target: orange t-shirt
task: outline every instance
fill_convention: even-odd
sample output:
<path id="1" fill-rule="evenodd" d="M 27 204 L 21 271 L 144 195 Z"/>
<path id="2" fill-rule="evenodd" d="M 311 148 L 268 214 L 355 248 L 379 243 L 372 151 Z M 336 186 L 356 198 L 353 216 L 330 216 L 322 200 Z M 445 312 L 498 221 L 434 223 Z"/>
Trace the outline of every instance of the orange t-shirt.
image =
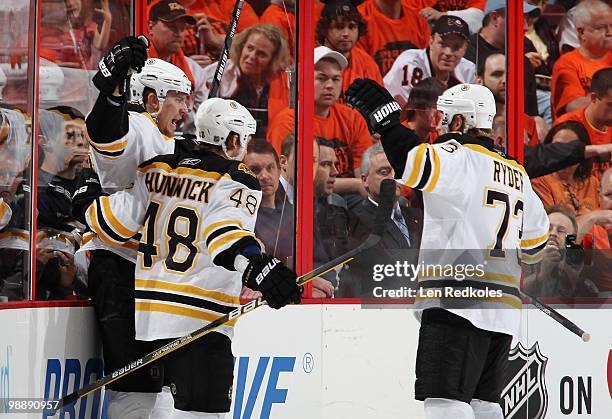
<path id="1" fill-rule="evenodd" d="M 361 157 L 365 150 L 373 144 L 366 123 L 361 114 L 345 105 L 336 102 L 331 108 L 328 117 L 314 116 L 314 135 L 332 142 L 339 162 L 339 177 L 354 177 L 354 171 L 361 165 Z M 294 130 L 294 109 L 286 109 L 279 113 L 269 126 L 267 138 L 280 155 L 282 141 Z"/>
<path id="2" fill-rule="evenodd" d="M 553 126 L 559 125 L 560 123 L 568 121 L 579 121 L 587 130 L 591 144 L 595 145 L 612 143 L 612 129 L 607 129 L 602 131 L 594 127 L 587 119 L 585 113 L 585 107 L 577 110 L 563 114 L 554 121 Z"/>
<path id="3" fill-rule="evenodd" d="M 588 94 L 590 87 L 592 75 L 597 71 L 603 68 L 612 67 L 612 51 L 610 51 L 602 58 L 598 60 L 590 60 L 586 58 L 581 54 L 579 49 L 563 54 L 554 65 L 552 73 L 551 90 L 551 98 L 555 116 L 557 117 L 566 112 L 566 106 L 573 101 Z"/>
<path id="4" fill-rule="evenodd" d="M 410 6 L 418 10 L 427 7 L 431 7 L 441 12 L 463 10 L 470 8 L 477 8 L 484 11 L 486 4 L 486 0 L 409 0 Z"/>
<path id="5" fill-rule="evenodd" d="M 295 39 L 297 35 L 296 30 L 295 14 L 288 9 L 286 14 L 282 6 L 275 4 L 270 4 L 266 9 L 260 18 L 260 23 L 265 23 L 274 24 L 282 30 L 288 42 L 290 50 L 291 56 L 294 57 Z"/>
<path id="6" fill-rule="evenodd" d="M 368 78 L 377 82 L 383 87 L 383 80 L 379 69 L 373 58 L 365 52 L 362 48 L 356 46 L 350 51 L 349 64 L 343 71 L 341 76 L 343 76 L 342 91 L 345 92 L 353 81 L 358 78 Z"/>
<path id="7" fill-rule="evenodd" d="M 592 265 L 588 270 L 593 273 L 593 281 L 601 292 L 612 291 L 612 273 L 610 269 L 612 262 L 612 255 L 610 252 L 611 247 L 612 229 L 598 225 L 594 225 L 590 233 L 583 238 L 582 244 L 585 249 L 594 250 L 591 252 L 592 258 Z"/>
<path id="8" fill-rule="evenodd" d="M 196 0 L 192 6 L 188 8 L 188 14 L 204 13 L 207 17 L 216 33 L 226 34 L 230 24 L 233 14 L 233 10 L 236 3 L 235 0 Z M 251 26 L 259 23 L 259 18 L 250 4 L 246 0 L 243 5 L 237 27 L 237 33 Z"/>
<path id="9" fill-rule="evenodd" d="M 559 206 L 566 207 L 573 210 L 579 216 L 593 210 L 599 209 L 599 182 L 596 176 L 592 175 L 581 181 L 573 180 L 570 184 L 559 179 L 559 177 L 554 173 L 548 175 L 536 178 L 531 180 L 533 189 L 540 198 L 543 204 L 545 209 L 555 206 Z"/>
<path id="10" fill-rule="evenodd" d="M 366 35 L 360 38 L 358 45 L 376 61 L 383 77 L 391 67 L 395 60 L 404 50 L 414 48 L 420 49 L 428 46 L 431 32 L 426 20 L 418 14 L 418 11 L 411 7 L 408 0 L 402 0 L 403 16 L 399 19 L 390 19 L 380 11 L 374 0 L 367 0 L 357 7 L 359 11 L 368 25 L 368 30 Z"/>

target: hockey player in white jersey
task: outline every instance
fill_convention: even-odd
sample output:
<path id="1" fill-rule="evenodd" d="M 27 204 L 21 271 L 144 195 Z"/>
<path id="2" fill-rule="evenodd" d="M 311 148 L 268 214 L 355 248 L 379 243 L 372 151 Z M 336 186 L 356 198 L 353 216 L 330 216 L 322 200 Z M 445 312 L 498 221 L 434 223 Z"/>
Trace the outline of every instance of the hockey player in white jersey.
<path id="1" fill-rule="evenodd" d="M 214 98 L 206 101 L 198 108 L 196 120 L 198 146 L 189 154 L 173 154 L 156 157 L 140 164 L 133 188 L 104 197 L 95 175 L 86 180 L 74 198 L 75 208 L 94 232 L 109 244 L 116 245 L 127 241 L 138 232 L 142 233 L 136 266 L 136 339 L 155 342 L 156 347 L 195 330 L 238 307 L 242 285 L 261 292 L 270 307 L 278 309 L 292 302 L 299 303 L 301 291 L 296 282 L 296 275 L 277 259 L 262 253 L 253 231 L 261 198 L 260 186 L 255 176 L 241 160 L 245 155 L 248 141 L 255 132 L 256 122 L 245 107 L 232 100 Z M 233 360 L 231 345 L 234 322 L 229 323 L 170 355 L 162 361 L 165 380 L 169 383 L 175 402 L 171 418 L 223 418 L 230 408 L 233 377 Z"/>
<path id="2" fill-rule="evenodd" d="M 103 191 L 109 193 L 132 187 L 135 181 L 139 164 L 156 156 L 174 152 L 176 125 L 188 111 L 187 106 L 191 85 L 183 70 L 160 59 L 147 59 L 147 43 L 143 38 L 127 37 L 120 40 L 100 62 L 98 71 L 93 80 L 100 93 L 91 113 L 86 117 L 87 132 L 94 170 L 98 173 Z M 107 243 L 95 233 L 86 233 L 82 250 L 91 254 L 88 271 L 88 284 L 101 331 L 105 372 L 111 372 L 152 350 L 148 343 L 135 341 L 134 322 L 134 273 L 138 238 L 131 239 L 123 243 Z M 163 377 L 158 366 L 152 365 L 110 385 L 108 410 L 110 418 L 148 418 L 163 384 Z"/>
<path id="3" fill-rule="evenodd" d="M 467 23 L 457 16 L 442 16 L 434 23 L 429 47 L 424 49 L 408 49 L 399 55 L 383 79 L 385 87 L 402 107 L 406 106 L 412 88 L 422 80 L 429 77 L 435 77 L 448 88 L 461 83 L 475 83 L 476 71 L 475 65 L 463 57 L 467 48 L 470 33 Z"/>
<path id="4" fill-rule="evenodd" d="M 381 142 L 396 173 L 402 173 L 401 182 L 409 187 L 423 192 L 424 222 L 419 259 L 424 265 L 450 257 L 469 255 L 482 263 L 481 272 L 467 278 L 434 272 L 419 277 L 419 294 L 415 304 L 416 314 L 421 323 L 416 364 L 415 398 L 424 401 L 425 417 L 429 419 L 504 419 L 499 403 L 512 337 L 517 335 L 520 324 L 521 300 L 519 290 L 521 271 L 517 252 L 521 253 L 524 261 L 533 263 L 540 257 L 548 236 L 548 220 L 541 202 L 532 190 L 529 178 L 522 166 L 504 153 L 494 148 L 490 135 L 496 109 L 493 95 L 486 87 L 472 84 L 461 84 L 447 90 L 438 100 L 438 110 L 444 114 L 443 125 L 447 128 L 452 125 L 459 130 L 441 136 L 436 144 L 418 144 L 408 136 L 399 121 L 399 106 L 385 89 L 370 80 L 359 79 L 347 89 L 346 102 L 358 108 L 369 123 L 370 129 L 381 134 Z M 459 294 L 464 298 L 451 298 Z"/>

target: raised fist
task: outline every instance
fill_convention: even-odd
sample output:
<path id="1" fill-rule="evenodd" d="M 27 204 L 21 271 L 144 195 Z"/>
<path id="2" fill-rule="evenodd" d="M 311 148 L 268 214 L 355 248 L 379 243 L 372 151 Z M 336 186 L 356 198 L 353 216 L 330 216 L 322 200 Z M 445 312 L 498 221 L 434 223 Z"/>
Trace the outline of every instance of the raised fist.
<path id="1" fill-rule="evenodd" d="M 355 79 L 345 93 L 345 103 L 358 110 L 364 117 L 372 133 L 381 133 L 395 125 L 400 124 L 401 107 L 386 89 L 373 80 L 369 79 Z"/>

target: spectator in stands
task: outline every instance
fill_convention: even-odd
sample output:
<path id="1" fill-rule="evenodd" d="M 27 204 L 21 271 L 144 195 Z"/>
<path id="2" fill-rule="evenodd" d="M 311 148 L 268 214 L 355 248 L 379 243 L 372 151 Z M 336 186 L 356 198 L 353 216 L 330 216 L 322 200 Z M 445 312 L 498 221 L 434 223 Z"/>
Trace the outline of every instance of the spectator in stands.
<path id="1" fill-rule="evenodd" d="M 608 67 L 599 70 L 594 73 L 591 83 L 589 87 L 588 104 L 584 107 L 564 114 L 555 120 L 555 125 L 568 121 L 578 121 L 587 129 L 591 144 L 607 144 L 612 143 L 612 109 L 612 67 Z"/>
<path id="2" fill-rule="evenodd" d="M 506 0 L 488 0 L 483 21 L 483 27 L 477 34 L 473 34 L 469 40 L 468 47 L 465 53 L 464 58 L 474 63 L 477 68 L 484 63 L 481 62 L 492 53 L 497 52 L 505 53 L 506 21 Z M 535 75 L 533 68 L 528 58 L 524 57 L 524 79 L 525 101 L 524 110 L 527 115 L 534 116 L 538 115 L 538 104 Z M 523 6 L 524 13 L 530 13 L 538 8 L 524 1 Z"/>
<path id="3" fill-rule="evenodd" d="M 281 206 L 287 203 L 294 205 L 294 193 L 295 171 L 295 137 L 293 133 L 290 133 L 283 141 L 281 145 L 281 153 L 279 157 L 280 161 L 281 172 L 280 181 L 281 187 L 278 188 L 276 196 L 276 202 L 277 206 Z"/>
<path id="4" fill-rule="evenodd" d="M 347 207 L 346 201 L 341 196 L 334 193 L 334 184 L 339 173 L 336 168 L 338 163 L 334 147 L 329 141 L 320 138 L 316 140 L 319 145 L 319 162 L 316 169 L 314 179 L 314 193 L 315 197 L 314 214 L 313 258 L 315 267 L 319 266 L 346 252 L 348 248 L 348 231 L 351 215 Z M 338 286 L 337 272 L 333 270 L 322 277 L 330 283 L 324 296 L 331 297 L 334 289 Z"/>
<path id="5" fill-rule="evenodd" d="M 351 0 L 329 0 L 324 7 L 316 27 L 316 37 L 319 44 L 341 53 L 347 58 L 348 66 L 342 70 L 342 93 L 346 90 L 353 80 L 360 78 L 369 78 L 383 84 L 379 68 L 373 58 L 360 47 L 356 46 L 359 39 L 367 33 L 367 24 Z"/>
<path id="6" fill-rule="evenodd" d="M 368 27 L 368 33 L 360 39 L 358 45 L 364 49 L 377 63 L 383 77 L 388 71 L 397 57 L 405 50 L 412 48 L 426 48 L 429 42 L 430 30 L 426 20 L 415 11 L 406 0 L 366 0 L 357 7 L 366 22 Z"/>
<path id="7" fill-rule="evenodd" d="M 261 16 L 260 19 L 260 23 L 274 24 L 282 30 L 288 42 L 290 54 L 294 58 L 295 50 L 295 43 L 297 35 L 295 17 L 295 0 L 271 0 L 269 5 Z"/>
<path id="8" fill-rule="evenodd" d="M 413 49 L 402 52 L 397 58 L 383 80 L 385 87 L 403 107 L 405 107 L 412 88 L 424 78 L 429 77 L 435 77 L 448 88 L 461 83 L 471 83 L 475 82 L 476 69 L 473 63 L 463 58 L 466 50 L 470 34 L 467 24 L 458 17 L 448 16 L 443 16 L 436 21 L 433 27 L 429 47 L 421 49 Z"/>
<path id="9" fill-rule="evenodd" d="M 450 2 L 443 0 L 414 0 L 412 3 L 413 7 L 419 9 L 421 15 L 431 24 L 435 23 L 441 16 L 454 16 L 459 17 L 465 21 L 468 25 L 471 33 L 477 33 L 481 26 L 484 14 L 483 11 L 487 2 L 486 0 L 462 0 Z"/>
<path id="10" fill-rule="evenodd" d="M 496 103 L 496 115 L 501 115 L 505 114 L 505 110 L 506 102 L 505 98 L 506 80 L 506 56 L 501 52 L 495 51 L 486 56 L 480 63 L 477 69 L 477 83 L 485 86 L 492 92 Z"/>
<path id="11" fill-rule="evenodd" d="M 257 136 L 265 138 L 269 123 L 275 116 L 289 105 L 289 84 L 286 70 L 290 62 L 290 58 L 287 41 L 279 28 L 271 24 L 259 24 L 248 28 L 236 36 L 232 44 L 229 60 L 225 68 L 219 88 L 219 97 L 233 99 L 240 103 L 248 109 L 257 121 Z M 217 63 L 213 63 L 205 69 L 208 90 L 211 88 Z"/>
<path id="12" fill-rule="evenodd" d="M 392 265 L 399 260 L 407 260 L 411 263 L 417 263 L 417 255 L 420 241 L 422 221 L 422 209 L 411 207 L 403 196 L 404 189 L 402 185 L 396 183 L 396 198 L 393 211 L 381 240 L 375 247 L 357 256 L 341 273 L 340 285 L 336 297 L 355 297 L 370 298 L 374 297 L 373 288 L 381 285 L 385 288 L 390 289 L 413 285 L 416 286 L 416 281 L 411 284 L 405 277 L 392 284 L 392 278 L 383 283 L 371 281 L 374 264 L 388 264 Z M 356 219 L 350 227 L 351 246 L 357 246 L 370 234 L 380 196 L 380 184 L 385 179 L 394 179 L 395 173 L 388 160 L 381 145 L 377 144 L 367 149 L 362 158 L 361 169 L 361 179 L 368 194 L 353 210 Z"/>
<path id="13" fill-rule="evenodd" d="M 536 81 L 539 115 L 542 116 L 548 125 L 552 124 L 552 112 L 550 98 L 550 78 L 554 64 L 559 57 L 559 53 L 557 40 L 547 20 L 541 16 L 547 0 L 532 0 L 529 2 L 538 8 L 529 13 L 524 13 L 525 25 L 525 54 L 534 69 Z"/>
<path id="14" fill-rule="evenodd" d="M 42 48 L 51 50 L 53 54 L 52 60 L 62 67 L 89 69 L 94 69 L 102 53 L 106 51 L 108 43 L 112 20 L 112 16 L 109 6 L 109 0 L 100 0 L 100 8 L 93 9 L 93 15 L 99 15 L 102 24 L 98 25 L 90 15 L 90 9 L 83 6 L 83 0 L 42 0 L 41 5 L 41 37 L 40 44 Z"/>
<path id="15" fill-rule="evenodd" d="M 601 0 L 584 0 L 576 7 L 574 18 L 579 39 L 580 47 L 563 55 L 558 59 L 553 68 L 551 86 L 552 101 L 555 118 L 563 114 L 587 106 L 590 101 L 589 88 L 593 74 L 599 69 L 612 66 L 612 7 Z"/>
<path id="16" fill-rule="evenodd" d="M 549 229 L 549 236 L 542 260 L 534 267 L 535 271 L 524 278 L 524 289 L 532 295 L 540 297 L 566 297 L 584 296 L 587 292 L 587 286 L 580 277 L 584 264 L 584 254 L 574 249 L 567 249 L 566 245 L 569 235 L 575 235 L 578 229 L 575 212 L 565 207 L 555 206 L 547 209 L 550 224 Z"/>
<path id="17" fill-rule="evenodd" d="M 444 92 L 445 88 L 440 81 L 433 77 L 429 77 L 422 80 L 411 90 L 405 110 L 406 120 L 404 124 L 416 134 L 422 142 L 428 142 L 432 143 L 437 137 L 441 116 L 437 109 L 437 98 Z"/>
<path id="18" fill-rule="evenodd" d="M 578 164 L 539 178 L 532 180 L 532 186 L 546 208 L 554 206 L 563 206 L 571 209 L 579 216 L 599 208 L 598 197 L 598 191 L 599 183 L 597 177 L 591 173 L 592 160 L 585 160 Z M 586 145 L 590 144 L 587 132 L 583 125 L 574 121 L 568 121 L 552 128 L 543 143 L 567 143 L 577 138 Z"/>
<path id="19" fill-rule="evenodd" d="M 189 107 L 193 112 L 206 98 L 205 89 L 206 75 L 203 68 L 195 61 L 184 54 L 181 48 L 185 27 L 196 24 L 196 19 L 187 13 L 185 8 L 175 0 L 160 0 L 152 5 L 149 10 L 148 30 L 150 37 L 150 45 L 148 51 L 149 58 L 159 58 L 177 66 L 185 73 L 191 82 L 193 102 Z"/>
<path id="20" fill-rule="evenodd" d="M 612 272 L 610 268 L 612 261 L 612 255 L 610 252 L 612 240 L 612 168 L 606 171 L 602 176 L 600 185 L 599 198 L 600 210 L 592 211 L 578 218 L 578 228 L 577 241 L 582 243 L 585 249 L 592 250 L 592 265 L 586 269 L 586 275 L 594 283 L 598 290 L 598 296 L 605 297 L 612 297 Z"/>
<path id="21" fill-rule="evenodd" d="M 181 46 L 182 52 L 203 67 L 208 65 L 215 61 L 217 55 L 213 55 L 213 52 L 220 51 L 224 41 L 225 35 L 215 32 L 205 13 L 196 11 L 193 7 L 195 0 L 179 0 L 180 2 L 196 20 L 196 25 L 188 25 L 183 32 L 183 40 Z"/>
<path id="22" fill-rule="evenodd" d="M 373 142 L 364 119 L 358 112 L 338 102 L 340 95 L 342 83 L 342 70 L 349 64 L 343 55 L 324 46 L 315 48 L 314 98 L 315 102 L 314 135 L 328 140 L 335 150 L 338 162 L 338 177 L 335 181 L 335 192 L 340 194 L 353 193 L 366 194 L 358 177 L 362 154 Z M 285 109 L 271 122 L 268 138 L 278 152 L 283 139 L 294 130 L 294 114 L 292 109 Z"/>

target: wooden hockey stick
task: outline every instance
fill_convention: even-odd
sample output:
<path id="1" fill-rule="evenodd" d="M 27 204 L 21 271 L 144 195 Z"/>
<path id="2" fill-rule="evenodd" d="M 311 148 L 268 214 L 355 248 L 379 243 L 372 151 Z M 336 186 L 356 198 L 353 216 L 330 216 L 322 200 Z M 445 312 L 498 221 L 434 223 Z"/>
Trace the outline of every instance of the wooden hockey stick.
<path id="1" fill-rule="evenodd" d="M 554 320 L 561 324 L 564 327 L 581 338 L 585 342 L 590 341 L 590 334 L 581 329 L 581 328 L 551 307 L 540 301 L 537 298 L 530 295 L 521 290 L 520 293 L 529 300 L 529 302 L 539 309 Z"/>
<path id="2" fill-rule="evenodd" d="M 244 0 L 237 0 L 233 12 L 231 21 L 224 42 L 223 49 L 220 55 L 219 59 L 213 78 L 211 87 L 207 98 L 212 98 L 217 97 L 220 84 L 229 56 L 229 53 L 233 39 L 235 34 L 242 9 Z"/>
<path id="3" fill-rule="evenodd" d="M 115 371 L 80 389 L 60 399 L 55 405 L 56 411 L 92 393 L 132 372 L 149 364 L 190 343 L 195 340 L 208 334 L 217 328 L 254 310 L 266 304 L 262 296 L 250 302 L 240 306 L 229 313 L 217 319 L 203 327 L 185 336 L 179 338 Z M 381 197 L 372 227 L 372 232 L 365 241 L 352 250 L 322 265 L 310 272 L 299 277 L 297 281 L 298 285 L 302 286 L 316 277 L 324 274 L 341 265 L 346 263 L 362 252 L 373 247 L 379 242 L 391 215 L 395 194 L 395 180 L 386 179 L 381 182 Z"/>

